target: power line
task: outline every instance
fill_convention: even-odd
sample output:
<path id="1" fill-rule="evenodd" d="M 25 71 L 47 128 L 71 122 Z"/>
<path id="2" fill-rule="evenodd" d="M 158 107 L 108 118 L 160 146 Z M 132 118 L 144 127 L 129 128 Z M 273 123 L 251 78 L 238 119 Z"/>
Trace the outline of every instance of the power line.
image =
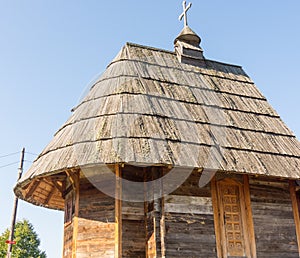
<path id="1" fill-rule="evenodd" d="M 10 163 L 3 166 L 0 166 L 0 169 L 3 168 L 13 165 L 19 163 L 19 161 L 15 161 L 17 162 Z"/>
<path id="2" fill-rule="evenodd" d="M 39 155 L 34 153 L 28 152 L 24 152 L 27 154 L 28 154 L 36 156 Z"/>
<path id="3" fill-rule="evenodd" d="M 21 153 L 19 152 L 13 152 L 15 153 L 11 153 L 4 155 L 0 156 L 0 158 L 3 158 L 15 155 Z M 13 165 L 17 164 L 19 162 L 17 161 L 15 162 L 9 163 L 5 165 L 1 166 L 0 165 L 0 169 L 3 168 Z M 28 154 L 32 155 L 37 156 L 37 154 L 29 152 L 26 152 L 24 153 Z M 31 160 L 24 160 L 24 161 L 29 163 L 33 163 L 33 161 Z"/>
<path id="4" fill-rule="evenodd" d="M 2 158 L 15 155 L 21 153 L 19 152 L 16 152 L 12 153 L 0 156 L 0 158 Z"/>

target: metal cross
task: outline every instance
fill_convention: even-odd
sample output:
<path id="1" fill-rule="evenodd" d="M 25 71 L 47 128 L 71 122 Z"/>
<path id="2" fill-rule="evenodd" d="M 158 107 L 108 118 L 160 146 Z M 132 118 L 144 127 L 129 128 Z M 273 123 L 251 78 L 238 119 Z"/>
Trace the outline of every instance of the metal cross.
<path id="1" fill-rule="evenodd" d="M 183 1 L 182 6 L 183 4 L 183 12 L 179 17 L 180 22 L 184 16 L 184 27 L 188 26 L 187 19 L 187 11 L 191 8 L 192 4 L 193 3 L 189 3 L 188 7 L 187 5 L 186 7 L 186 1 Z"/>

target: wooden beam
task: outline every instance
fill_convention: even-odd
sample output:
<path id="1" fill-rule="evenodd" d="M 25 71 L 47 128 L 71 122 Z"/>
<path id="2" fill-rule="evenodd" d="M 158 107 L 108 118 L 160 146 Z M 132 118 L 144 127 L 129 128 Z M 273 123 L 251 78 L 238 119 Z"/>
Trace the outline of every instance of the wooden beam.
<path id="1" fill-rule="evenodd" d="M 49 177 L 51 180 L 60 181 L 64 181 L 66 179 L 67 175 L 63 173 L 64 174 L 60 173 L 62 174 L 56 174 Z"/>
<path id="2" fill-rule="evenodd" d="M 46 204 L 48 204 L 52 197 L 56 189 L 55 186 L 53 186 L 47 197 L 45 201 Z"/>
<path id="3" fill-rule="evenodd" d="M 30 183 L 28 183 L 22 187 L 23 191 L 28 189 L 31 185 L 31 181 Z"/>
<path id="4" fill-rule="evenodd" d="M 115 233 L 115 258 L 121 258 L 122 256 L 122 200 L 121 202 L 122 193 L 121 168 L 119 164 L 116 164 L 115 167 L 116 184 L 115 187 Z"/>
<path id="5" fill-rule="evenodd" d="M 78 227 L 79 206 L 79 200 L 80 194 L 79 196 L 80 180 L 80 171 L 72 172 L 66 171 L 66 175 L 67 174 L 69 179 L 72 184 L 75 194 L 75 208 L 73 220 L 73 229 L 72 248 L 72 258 L 76 258 L 77 243 Z"/>
<path id="6" fill-rule="evenodd" d="M 154 200 L 154 224 L 155 230 L 156 252 L 158 257 L 165 257 L 165 229 L 164 208 L 164 199 L 165 198 L 161 197 L 159 198 Z M 154 175 L 154 178 L 161 178 L 163 174 L 163 172 L 161 168 L 157 167 L 152 167 L 152 175 Z M 158 195 L 161 196 L 163 195 L 163 185 L 161 180 L 160 182 L 159 191 Z M 157 198 L 157 195 L 153 197 Z M 159 189 L 155 189 L 156 191 Z"/>
<path id="7" fill-rule="evenodd" d="M 249 179 L 248 175 L 244 175 L 243 177 L 244 185 L 243 189 L 244 189 L 245 209 L 246 213 L 247 227 L 248 230 L 250 247 L 251 257 L 255 258 L 257 257 L 256 250 L 255 233 L 254 231 L 253 216 L 251 204 L 250 188 L 249 183 Z"/>
<path id="8" fill-rule="evenodd" d="M 211 189 L 212 201 L 214 216 L 214 223 L 216 242 L 217 256 L 218 258 L 222 258 L 222 253 L 223 253 L 222 249 L 221 240 L 220 218 L 220 213 L 218 201 L 218 196 L 216 183 L 216 179 L 214 176 L 211 181 Z"/>
<path id="9" fill-rule="evenodd" d="M 164 199 L 162 196 L 161 201 L 161 207 L 160 228 L 160 233 L 161 249 L 161 257 L 166 257 L 166 253 L 165 238 L 166 233 L 165 228 L 165 222 L 164 205 Z"/>
<path id="10" fill-rule="evenodd" d="M 73 189 L 74 191 L 74 188 L 71 184 L 67 189 L 64 190 L 62 194 L 62 198 L 66 199 L 65 198 L 68 193 L 70 193 Z"/>
<path id="11" fill-rule="evenodd" d="M 32 185 L 29 190 L 26 194 L 25 199 L 29 198 L 37 188 L 42 180 L 38 179 L 36 179 L 32 184 Z"/>
<path id="12" fill-rule="evenodd" d="M 226 221 L 225 216 L 224 207 L 222 199 L 224 199 L 222 197 L 223 191 L 222 193 L 221 183 L 228 180 L 228 178 L 227 178 L 217 181 L 216 184 L 216 192 L 218 203 L 218 208 L 217 206 L 218 212 L 218 219 L 219 227 L 220 233 L 219 231 L 220 237 L 220 243 L 222 248 L 222 252 L 221 257 L 223 258 L 227 258 L 228 254 L 228 248 L 226 239 L 227 239 L 226 235 L 225 226 Z"/>
<path id="13" fill-rule="evenodd" d="M 239 194 L 240 206 L 241 210 L 240 213 L 242 220 L 244 239 L 244 243 L 245 247 L 246 257 L 256 258 L 256 251 L 252 256 L 251 249 L 251 242 L 255 243 L 255 238 L 253 239 L 250 238 L 251 235 L 254 237 L 254 233 L 253 235 L 251 233 L 251 224 L 252 218 L 253 217 L 249 218 L 249 211 L 251 211 L 251 206 L 249 190 L 249 184 L 247 189 L 245 189 L 245 185 L 244 184 L 246 180 L 243 176 L 243 185 L 239 184 Z M 246 193 L 249 197 L 249 201 L 246 201 L 245 194 Z M 253 229 L 253 234 L 254 232 L 254 230 Z"/>
<path id="14" fill-rule="evenodd" d="M 77 180 L 78 172 L 79 171 L 66 171 L 66 173 L 75 191 L 76 189 L 76 181 L 79 181 L 79 177 Z"/>
<path id="15" fill-rule="evenodd" d="M 51 178 L 51 180 L 53 184 L 58 190 L 62 195 L 63 193 L 63 183 L 59 181 L 58 182 L 55 180 Z M 60 183 L 62 184 L 59 184 Z"/>
<path id="16" fill-rule="evenodd" d="M 160 226 L 161 250 L 161 258 L 166 257 L 166 251 L 165 238 L 166 234 L 165 221 L 165 198 L 163 197 L 161 197 L 161 211 Z M 163 177 L 164 175 L 164 169 L 159 167 L 161 175 L 159 176 Z M 161 196 L 163 196 L 163 188 L 164 186 L 162 182 L 164 181 L 161 181 Z"/>
<path id="17" fill-rule="evenodd" d="M 295 224 L 296 230 L 297 240 L 298 246 L 299 258 L 300 256 L 300 223 L 299 210 L 297 198 L 296 193 L 295 182 L 291 180 L 290 179 L 289 184 L 290 193 L 292 204 L 293 212 Z"/>
<path id="18" fill-rule="evenodd" d="M 148 204 L 147 187 L 147 169 L 145 168 L 143 168 L 144 184 L 144 214 L 145 232 L 145 252 L 147 258 L 148 256 Z"/>

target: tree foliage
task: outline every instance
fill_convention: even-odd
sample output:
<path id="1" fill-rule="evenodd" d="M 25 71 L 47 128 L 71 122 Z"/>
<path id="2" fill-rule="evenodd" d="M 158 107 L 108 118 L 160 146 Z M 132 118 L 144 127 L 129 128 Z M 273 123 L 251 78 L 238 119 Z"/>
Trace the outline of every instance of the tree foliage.
<path id="1" fill-rule="evenodd" d="M 12 254 L 12 258 L 46 258 L 46 252 L 39 250 L 40 240 L 37 234 L 34 230 L 33 225 L 27 220 L 23 220 L 16 223 L 15 230 L 14 240 L 17 244 L 13 245 Z M 2 258 L 6 257 L 7 249 L 8 245 L 4 242 L 9 239 L 9 229 L 6 229 L 4 233 L 0 237 L 0 257 Z"/>

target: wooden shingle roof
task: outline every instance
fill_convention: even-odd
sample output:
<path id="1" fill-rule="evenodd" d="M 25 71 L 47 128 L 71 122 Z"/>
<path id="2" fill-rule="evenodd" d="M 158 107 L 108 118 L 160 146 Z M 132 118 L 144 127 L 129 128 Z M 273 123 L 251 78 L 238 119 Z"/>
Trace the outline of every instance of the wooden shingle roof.
<path id="1" fill-rule="evenodd" d="M 68 169 L 100 164 L 124 163 L 150 165 L 167 165 L 198 168 L 212 168 L 221 171 L 300 179 L 300 143 L 284 123 L 240 66 L 231 65 L 205 59 L 205 65 L 198 66 L 180 63 L 173 52 L 127 43 L 77 107 L 75 107 L 69 120 L 58 130 L 53 139 L 43 151 L 20 181 L 15 189 L 18 196 L 24 199 L 29 199 L 27 187 L 35 180 L 40 180 Z M 53 203 L 50 207 L 61 208 Z M 40 203 L 33 198 L 31 202 Z"/>

